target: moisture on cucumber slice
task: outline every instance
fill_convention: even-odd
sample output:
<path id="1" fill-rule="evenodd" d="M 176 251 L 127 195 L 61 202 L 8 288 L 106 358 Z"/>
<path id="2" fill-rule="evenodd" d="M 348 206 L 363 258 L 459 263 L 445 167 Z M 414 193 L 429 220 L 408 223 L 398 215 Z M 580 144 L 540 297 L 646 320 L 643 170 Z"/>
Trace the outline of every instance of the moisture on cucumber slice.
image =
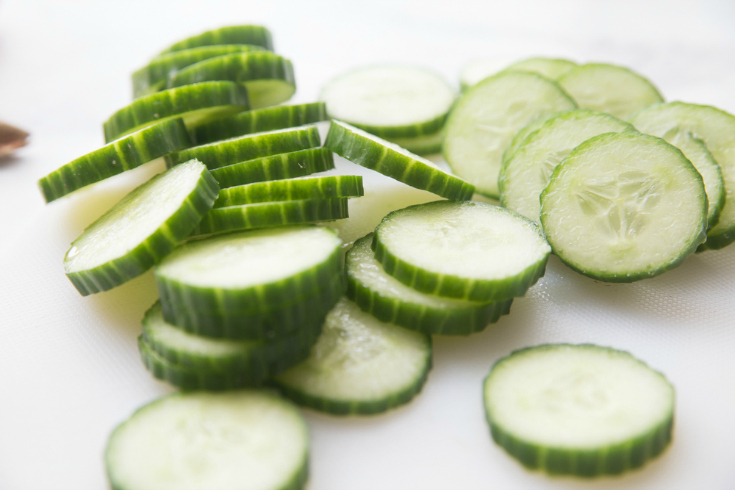
<path id="1" fill-rule="evenodd" d="M 194 132 L 194 139 L 198 144 L 202 144 L 247 134 L 301 126 L 328 120 L 325 104 L 321 102 L 303 104 L 271 107 L 241 112 L 241 113 L 205 124 L 196 128 Z"/>
<path id="2" fill-rule="evenodd" d="M 558 81 L 561 86 L 576 102 L 580 108 L 604 112 L 625 120 L 637 111 L 655 103 L 662 102 L 663 98 L 657 89 L 644 77 L 626 68 L 613 65 L 597 63 L 589 63 L 574 68 L 561 77 Z"/>
<path id="3" fill-rule="evenodd" d="M 500 201 L 502 206 L 538 222 L 540 210 L 539 196 L 546 186 L 553 171 L 560 162 L 578 145 L 591 137 L 610 132 L 635 131 L 633 126 L 608 114 L 585 110 L 577 110 L 564 113 L 551 117 L 537 130 L 529 135 L 513 156 L 503 162 L 499 176 Z"/>
<path id="4" fill-rule="evenodd" d="M 346 198 L 363 196 L 364 192 L 361 176 L 351 175 L 336 175 L 332 176 L 312 177 L 269 181 L 233 187 L 221 190 L 214 205 L 215 208 L 250 204 L 256 203 L 314 199 Z"/>
<path id="5" fill-rule="evenodd" d="M 428 335 L 410 331 L 394 325 L 387 324 L 360 310 L 357 305 L 343 298 L 328 315 L 322 333 L 307 360 L 276 377 L 274 381 L 284 394 L 298 404 L 321 411 L 337 415 L 379 413 L 406 403 L 420 391 L 424 384 L 431 366 L 432 354 L 431 339 Z"/>
<path id="6" fill-rule="evenodd" d="M 455 200 L 464 200 L 471 199 L 475 188 L 461 179 L 443 171 L 430 162 L 378 137 L 340 121 L 332 120 L 324 146 L 339 155 L 357 164 L 378 172 L 413 187 L 431 192 L 445 198 Z"/>
<path id="7" fill-rule="evenodd" d="M 629 282 L 655 276 L 677 266 L 704 241 L 707 224 L 707 200 L 701 176 L 680 151 L 660 138 L 632 132 L 602 134 L 581 144 L 555 170 L 548 185 L 541 195 L 541 221 L 548 240 L 554 252 L 564 263 L 581 273 L 602 281 Z"/>
<path id="8" fill-rule="evenodd" d="M 536 73 L 552 80 L 556 80 L 567 72 L 572 68 L 576 66 L 577 63 L 564 59 L 536 57 L 523 60 L 512 64 L 504 68 L 502 71 L 523 71 Z M 499 67 L 497 62 L 486 60 L 477 60 L 465 66 L 460 75 L 460 83 L 463 92 L 469 89 L 481 81 L 499 72 Z"/>
<path id="9" fill-rule="evenodd" d="M 290 403 L 270 391 L 262 390 L 248 390 L 225 393 L 178 393 L 157 400 L 139 409 L 127 420 L 116 428 L 109 439 L 105 453 L 106 470 L 112 490 L 188 490 L 245 488 L 263 490 L 297 490 L 303 488 L 308 475 L 308 429 L 299 411 Z"/>
<path id="10" fill-rule="evenodd" d="M 533 221 L 502 208 L 479 202 L 462 202 L 438 201 L 397 210 L 387 215 L 376 229 L 372 245 L 376 260 L 382 264 L 385 271 L 403 283 L 421 292 L 454 298 L 485 302 L 502 301 L 520 296 L 544 274 L 547 259 L 551 250 L 539 228 Z"/>
<path id="11" fill-rule="evenodd" d="M 492 198 L 499 198 L 498 177 L 504 152 L 517 132 L 535 119 L 549 114 L 576 109 L 576 104 L 556 83 L 539 75 L 525 72 L 505 72 L 484 80 L 463 95 L 454 108 L 446 124 L 443 150 L 444 156 L 454 173 L 476 186 L 476 192 Z"/>
<path id="12" fill-rule="evenodd" d="M 72 244 L 64 259 L 65 274 L 83 296 L 110 289 L 140 275 L 171 252 L 177 244 L 188 236 L 199 221 L 212 206 L 218 192 L 218 185 L 201 162 L 192 160 L 167 171 L 135 189 L 84 231 Z"/>
<path id="13" fill-rule="evenodd" d="M 273 50 L 272 36 L 269 30 L 263 26 L 253 25 L 242 25 L 240 26 L 229 26 L 211 30 L 195 35 L 173 44 L 161 52 L 159 56 L 169 53 L 203 46 L 243 44 L 260 46 L 267 50 Z"/>
<path id="14" fill-rule="evenodd" d="M 112 141 L 130 133 L 164 120 L 180 116 L 189 130 L 206 122 L 248 109 L 248 95 L 246 89 L 240 84 L 224 81 L 218 82 L 204 82 L 166 90 L 139 98 L 129 105 L 115 112 L 103 125 L 106 143 Z"/>
<path id="15" fill-rule="evenodd" d="M 484 402 L 486 415 L 494 441 L 529 469 L 538 469 L 548 473 L 593 477 L 605 474 L 619 474 L 642 465 L 662 452 L 671 441 L 674 413 L 674 389 L 664 376 L 626 352 L 587 344 L 578 345 L 559 344 L 536 346 L 515 351 L 495 364 L 484 382 Z"/>
<path id="16" fill-rule="evenodd" d="M 40 179 L 38 183 L 47 203 L 79 189 L 134 168 L 174 151 L 189 147 L 192 143 L 183 121 L 179 118 L 165 121 L 143 129 L 111 143 L 72 161 Z"/>
<path id="17" fill-rule="evenodd" d="M 512 299 L 493 303 L 483 303 L 460 300 L 425 294 L 405 285 L 383 271 L 381 264 L 375 258 L 371 249 L 372 233 L 356 241 L 346 256 L 347 297 L 353 301 L 364 311 L 383 321 L 429 334 L 458 335 L 466 335 L 483 330 L 487 325 L 498 321 L 501 316 L 509 313 Z"/>
<path id="18" fill-rule="evenodd" d="M 409 138 L 390 138 L 390 142 L 399 146 L 414 154 L 421 155 L 427 155 L 439 153 L 441 152 L 443 139 L 445 131 L 441 130 L 436 133 Z"/>
<path id="19" fill-rule="evenodd" d="M 288 59 L 268 51 L 253 52 L 225 55 L 200 61 L 178 71 L 170 78 L 167 84 L 169 88 L 207 81 L 224 80 L 241 83 L 246 86 L 252 108 L 256 109 L 275 105 L 290 99 L 295 92 L 296 88 L 293 66 Z"/>

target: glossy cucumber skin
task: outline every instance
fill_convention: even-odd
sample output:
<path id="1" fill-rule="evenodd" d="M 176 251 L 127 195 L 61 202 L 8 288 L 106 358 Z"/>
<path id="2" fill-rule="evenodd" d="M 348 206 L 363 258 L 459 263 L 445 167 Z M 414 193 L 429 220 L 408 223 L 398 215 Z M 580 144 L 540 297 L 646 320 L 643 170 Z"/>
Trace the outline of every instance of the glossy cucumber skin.
<path id="1" fill-rule="evenodd" d="M 364 190 L 361 176 L 349 175 L 339 175 L 304 179 L 288 179 L 249 184 L 221 190 L 215 203 L 214 208 L 252 204 L 257 203 L 314 199 L 326 199 L 356 197 L 364 195 Z"/>
<path id="2" fill-rule="evenodd" d="M 267 50 L 273 50 L 272 36 L 269 30 L 263 26 L 253 25 L 243 25 L 241 26 L 231 26 L 210 30 L 175 43 L 164 50 L 160 54 L 168 53 L 196 47 L 227 44 L 250 44 L 262 47 Z"/>

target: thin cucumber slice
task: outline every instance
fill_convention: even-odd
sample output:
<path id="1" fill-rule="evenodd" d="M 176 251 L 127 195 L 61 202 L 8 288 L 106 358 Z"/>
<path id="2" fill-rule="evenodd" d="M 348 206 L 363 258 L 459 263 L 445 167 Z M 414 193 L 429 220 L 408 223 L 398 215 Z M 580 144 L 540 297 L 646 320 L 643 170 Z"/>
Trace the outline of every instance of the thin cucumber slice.
<path id="1" fill-rule="evenodd" d="M 179 70 L 194 63 L 217 56 L 241 52 L 257 51 L 265 49 L 259 46 L 240 44 L 230 44 L 232 45 L 204 46 L 176 51 L 155 57 L 148 65 L 132 73 L 133 97 L 134 99 L 157 92 L 165 88 L 167 79 Z"/>
<path id="2" fill-rule="evenodd" d="M 358 306 L 346 299 L 342 299 L 328 315 L 321 335 L 307 360 L 275 378 L 275 383 L 286 396 L 300 405 L 336 415 L 379 413 L 409 402 L 423 387 L 431 367 L 432 354 L 431 339 L 428 335 L 409 331 L 396 326 L 381 322 L 374 317 L 360 310 Z"/>
<path id="3" fill-rule="evenodd" d="M 644 77 L 626 68 L 613 65 L 597 63 L 590 63 L 575 67 L 564 75 L 558 81 L 562 88 L 576 101 L 580 108 L 606 112 L 621 119 L 627 119 L 637 111 L 655 103 L 663 102 L 663 98 L 654 85 Z"/>
<path id="4" fill-rule="evenodd" d="M 726 194 L 725 203 L 716 226 L 708 231 L 707 240 L 700 248 L 701 250 L 712 249 L 720 249 L 735 241 L 735 116 L 713 107 L 677 102 L 655 105 L 643 110 L 632 117 L 631 122 L 640 131 L 673 141 L 681 133 L 690 134 L 694 137 L 703 141 L 720 167 Z"/>
<path id="5" fill-rule="evenodd" d="M 431 162 L 409 152 L 393 144 L 343 122 L 332 120 L 324 146 L 332 151 L 354 163 L 378 172 L 413 187 L 431 192 L 445 198 L 455 200 L 470 200 L 474 192 L 474 187 L 461 179 L 442 171 Z"/>
<path id="6" fill-rule="evenodd" d="M 334 169 L 333 153 L 327 148 L 312 148 L 253 159 L 217 168 L 211 171 L 213 176 L 219 183 L 221 188 L 226 188 L 266 181 L 296 178 Z"/>
<path id="7" fill-rule="evenodd" d="M 436 132 L 436 133 L 409 138 L 391 138 L 390 142 L 395 144 L 403 148 L 412 153 L 419 155 L 427 155 L 439 153 L 441 152 L 444 134 L 443 130 Z"/>
<path id="8" fill-rule="evenodd" d="M 532 121 L 546 115 L 576 109 L 576 104 L 556 83 L 539 75 L 525 72 L 505 72 L 484 80 L 462 96 L 450 115 L 446 125 L 443 151 L 444 156 L 454 173 L 476 186 L 476 192 L 492 198 L 499 198 L 498 177 L 504 152 L 517 132 Z"/>
<path id="9" fill-rule="evenodd" d="M 167 53 L 204 46 L 239 44 L 244 44 L 260 46 L 267 50 L 273 51 L 272 35 L 269 30 L 263 26 L 253 25 L 242 25 L 240 26 L 231 26 L 210 30 L 175 43 L 161 52 L 159 56 Z"/>
<path id="10" fill-rule="evenodd" d="M 487 325 L 498 321 L 501 316 L 509 313 L 512 300 L 508 300 L 494 303 L 481 303 L 447 298 L 421 293 L 405 285 L 383 271 L 381 264 L 375 258 L 371 249 L 372 233 L 356 241 L 346 256 L 347 297 L 353 301 L 364 311 L 383 321 L 428 334 L 459 335 L 466 335 L 483 330 Z"/>
<path id="11" fill-rule="evenodd" d="M 659 138 L 632 132 L 602 134 L 581 144 L 557 167 L 541 197 L 541 223 L 554 252 L 564 263 L 581 273 L 602 281 L 629 282 L 655 276 L 677 266 L 704 241 L 707 222 L 707 200 L 701 176 L 680 151 Z"/>
<path id="12" fill-rule="evenodd" d="M 110 435 L 105 454 L 106 469 L 112 490 L 186 490 L 246 488 L 256 490 L 298 490 L 304 487 L 308 472 L 308 428 L 299 411 L 291 404 L 267 390 L 248 390 L 228 393 L 178 393 L 157 400 L 139 409 Z"/>
<path id="13" fill-rule="evenodd" d="M 536 57 L 514 63 L 506 67 L 501 71 L 524 71 L 538 74 L 552 80 L 556 80 L 577 65 L 574 62 L 564 59 Z M 493 62 L 486 60 L 477 60 L 465 66 L 460 75 L 460 84 L 463 92 L 469 89 L 481 81 L 499 72 L 497 62 Z"/>
<path id="14" fill-rule="evenodd" d="M 228 188 L 221 190 L 214 204 L 214 208 L 269 202 L 285 201 L 359 197 L 364 195 L 362 177 L 354 175 L 337 175 L 333 176 L 314 177 L 269 181 Z"/>
<path id="15" fill-rule="evenodd" d="M 551 473 L 591 477 L 607 474 L 618 474 L 641 466 L 661 453 L 671 441 L 674 413 L 674 389 L 663 375 L 626 352 L 588 344 L 578 345 L 558 344 L 536 346 L 515 351 L 495 364 L 484 381 L 484 402 L 486 415 L 494 441 L 526 467 Z"/>
<path id="16" fill-rule="evenodd" d="M 194 138 L 198 145 L 248 134 L 300 126 L 328 120 L 325 103 L 321 102 L 304 104 L 272 107 L 242 112 L 238 114 L 205 124 L 196 128 L 194 132 Z"/>
<path id="17" fill-rule="evenodd" d="M 196 158 L 205 163 L 209 169 L 213 169 L 253 159 L 277 154 L 318 147 L 321 143 L 320 136 L 315 125 L 254 134 L 194 147 L 166 155 L 166 165 L 171 167 L 181 162 Z"/>
<path id="18" fill-rule="evenodd" d="M 402 138 L 410 138 L 437 133 L 441 130 L 455 99 L 455 92 L 442 77 L 428 70 L 409 66 L 389 65 L 376 65 L 350 71 L 331 80 L 321 90 L 320 99 L 325 102 L 331 118 L 341 120 L 385 139 Z"/>
<path id="19" fill-rule="evenodd" d="M 106 143 L 112 141 L 133 132 L 161 121 L 180 116 L 189 130 L 206 122 L 248 109 L 248 95 L 244 87 L 234 82 L 205 82 L 166 90 L 136 99 L 133 103 L 115 112 L 103 125 Z"/>
<path id="20" fill-rule="evenodd" d="M 182 119 L 172 119 L 150 126 L 104 146 L 70 162 L 40 179 L 38 183 L 47 203 L 79 189 L 134 168 L 174 151 L 189 147 L 192 143 Z"/>
<path id="21" fill-rule="evenodd" d="M 540 211 L 539 196 L 546 186 L 553 171 L 560 162 L 578 145 L 591 137 L 610 132 L 636 131 L 633 126 L 607 114 L 586 110 L 576 110 L 551 117 L 537 130 L 529 135 L 512 157 L 504 161 L 499 174 L 500 204 L 505 207 L 535 221 L 540 223 Z"/>
<path id="22" fill-rule="evenodd" d="M 65 274 L 83 296 L 111 289 L 143 273 L 170 253 L 178 243 L 187 237 L 200 220 L 212 206 L 218 192 L 218 185 L 201 162 L 192 160 L 160 174 L 134 190 L 85 230 L 72 244 L 64 259 Z"/>
<path id="23" fill-rule="evenodd" d="M 295 93 L 296 87 L 293 66 L 289 60 L 273 53 L 268 51 L 254 52 L 225 55 L 201 61 L 176 72 L 168 81 L 168 88 L 206 81 L 225 80 L 242 83 L 246 86 L 252 108 L 256 109 L 275 105 L 286 101 Z"/>
<path id="24" fill-rule="evenodd" d="M 372 245 L 376 260 L 382 264 L 385 271 L 403 283 L 421 292 L 454 298 L 485 302 L 497 302 L 520 296 L 544 274 L 546 262 L 551 249 L 538 226 L 534 222 L 502 208 L 479 202 L 462 202 L 439 201 L 421 205 L 411 206 L 388 214 L 376 229 Z"/>

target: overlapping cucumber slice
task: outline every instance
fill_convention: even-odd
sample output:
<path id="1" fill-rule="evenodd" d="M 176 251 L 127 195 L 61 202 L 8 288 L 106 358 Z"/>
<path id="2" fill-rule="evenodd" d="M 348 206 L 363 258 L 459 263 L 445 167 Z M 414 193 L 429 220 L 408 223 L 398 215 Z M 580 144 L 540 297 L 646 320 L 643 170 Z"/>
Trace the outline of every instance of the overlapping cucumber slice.
<path id="1" fill-rule="evenodd" d="M 260 46 L 267 50 L 273 50 L 272 36 L 269 30 L 265 27 L 257 25 L 240 25 L 238 26 L 229 26 L 206 31 L 177 42 L 162 51 L 159 55 L 198 47 L 207 46 L 239 44 L 243 44 Z"/>
<path id="2" fill-rule="evenodd" d="M 268 202 L 316 199 L 347 198 L 363 196 L 364 192 L 361 176 L 351 175 L 328 176 L 288 179 L 263 182 L 227 188 L 221 190 L 214 205 L 215 208 Z"/>
<path id="3" fill-rule="evenodd" d="M 552 80 L 557 80 L 574 67 L 577 66 L 574 62 L 564 59 L 556 58 L 534 57 L 513 63 L 500 70 L 498 62 L 490 60 L 476 60 L 466 65 L 462 70 L 460 77 L 460 84 L 463 92 L 469 89 L 484 79 L 494 75 L 501 71 L 522 71 L 536 73 Z"/>

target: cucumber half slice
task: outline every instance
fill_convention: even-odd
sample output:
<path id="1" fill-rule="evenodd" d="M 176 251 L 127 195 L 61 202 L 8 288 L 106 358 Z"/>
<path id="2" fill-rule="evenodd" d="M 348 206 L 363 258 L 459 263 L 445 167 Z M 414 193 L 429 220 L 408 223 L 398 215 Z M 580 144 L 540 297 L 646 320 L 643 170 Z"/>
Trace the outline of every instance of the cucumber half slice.
<path id="1" fill-rule="evenodd" d="M 547 259 L 551 249 L 537 225 L 528 219 L 499 207 L 479 202 L 462 202 L 438 201 L 405 208 L 388 214 L 376 228 L 372 245 L 376 260 L 382 264 L 385 271 L 401 282 L 421 292 L 454 298 L 485 302 L 503 301 L 521 295 L 543 275 Z"/>
<path id="2" fill-rule="evenodd" d="M 351 175 L 330 176 L 288 179 L 263 182 L 228 188 L 221 190 L 214 205 L 215 208 L 268 202 L 314 199 L 346 198 L 363 196 L 364 192 L 361 176 Z"/>
<path id="3" fill-rule="evenodd" d="M 506 67 L 501 71 L 522 71 L 535 73 L 555 81 L 556 80 L 577 65 L 573 62 L 565 59 L 534 57 L 514 63 Z M 465 66 L 460 75 L 460 83 L 463 92 L 469 89 L 486 78 L 498 73 L 498 63 L 487 60 L 477 60 Z"/>
<path id="4" fill-rule="evenodd" d="M 159 56 L 167 53 L 204 46 L 239 44 L 244 44 L 260 46 L 267 50 L 273 50 L 272 36 L 269 30 L 263 26 L 253 25 L 241 25 L 239 26 L 229 26 L 211 30 L 202 33 L 185 39 L 170 46 L 161 52 Z"/>
<path id="5" fill-rule="evenodd" d="M 83 296 L 110 289 L 140 275 L 171 252 L 177 244 L 188 236 L 199 221 L 212 206 L 218 192 L 218 185 L 201 162 L 194 160 L 160 174 L 134 190 L 85 230 L 72 244 L 64 259 L 65 274 Z"/>
<path id="6" fill-rule="evenodd" d="M 581 273 L 602 281 L 629 282 L 655 276 L 677 266 L 704 241 L 707 222 L 707 200 L 701 176 L 680 151 L 660 138 L 631 132 L 602 134 L 581 144 L 557 167 L 541 197 L 541 223 L 554 252 L 564 263 Z"/>
<path id="7" fill-rule="evenodd" d="M 617 474 L 639 467 L 662 452 L 671 440 L 674 412 L 674 389 L 664 376 L 626 352 L 587 344 L 581 345 L 558 344 L 536 346 L 517 351 L 495 363 L 484 383 L 484 401 L 487 418 L 494 441 L 529 469 L 538 469 L 553 474 L 564 474 L 591 477 L 607 474 Z"/>
<path id="8" fill-rule="evenodd" d="M 408 402 L 420 391 L 424 384 L 431 366 L 432 352 L 430 336 L 381 322 L 374 317 L 361 311 L 357 305 L 343 298 L 328 315 L 321 335 L 307 360 L 276 377 L 274 381 L 284 394 L 298 404 L 325 412 L 338 415 L 379 413 Z"/>

